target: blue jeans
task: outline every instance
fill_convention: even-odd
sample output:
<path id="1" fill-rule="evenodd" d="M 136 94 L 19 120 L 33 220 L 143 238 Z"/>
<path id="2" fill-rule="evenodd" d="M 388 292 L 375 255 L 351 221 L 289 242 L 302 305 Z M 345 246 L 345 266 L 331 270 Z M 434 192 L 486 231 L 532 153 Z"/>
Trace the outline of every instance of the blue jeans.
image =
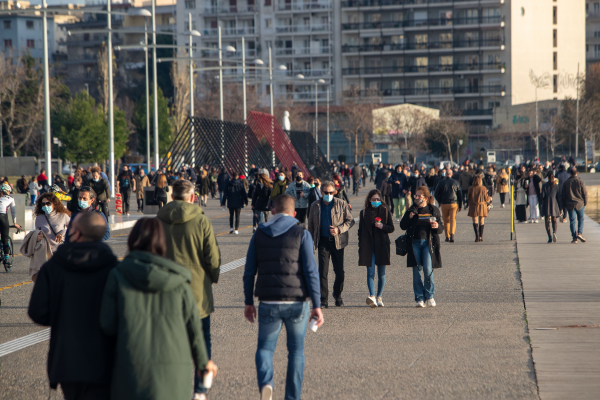
<path id="1" fill-rule="evenodd" d="M 415 302 L 424 301 L 433 298 L 435 290 L 434 282 L 432 272 L 432 263 L 428 240 L 426 239 L 421 239 L 417 240 L 413 240 L 413 251 L 418 266 L 413 268 L 413 287 L 415 295 Z M 423 274 L 423 281 L 420 272 L 422 268 Z"/>
<path id="2" fill-rule="evenodd" d="M 263 216 L 263 212 L 257 211 L 258 210 L 253 210 L 253 227 L 259 226 L 257 225 L 262 222 Z"/>
<path id="3" fill-rule="evenodd" d="M 290 304 L 267 304 L 260 302 L 258 310 L 258 346 L 255 359 L 259 389 L 268 384 L 274 387 L 273 378 L 273 356 L 281 328 L 284 323 L 286 330 L 288 354 L 288 363 L 286 379 L 285 400 L 299 400 L 301 396 L 305 358 L 304 353 L 304 343 L 309 313 L 309 302 L 301 302 Z"/>
<path id="4" fill-rule="evenodd" d="M 370 296 L 375 296 L 375 286 L 374 282 L 375 270 L 375 255 L 373 252 L 372 262 L 371 266 L 367 268 L 367 284 Z M 382 295 L 386 280 L 385 273 L 386 265 L 377 265 L 378 280 L 377 297 L 381 297 Z"/>
<path id="5" fill-rule="evenodd" d="M 219 191 L 220 201 L 220 205 L 223 205 L 223 201 L 224 191 Z"/>
<path id="6" fill-rule="evenodd" d="M 209 360 L 211 360 L 211 346 L 210 323 L 210 316 L 201 319 L 202 324 L 202 328 L 208 356 Z M 208 389 L 203 386 L 203 378 L 197 376 L 198 369 L 196 370 L 194 376 L 194 393 L 207 393 Z"/>
<path id="7" fill-rule="evenodd" d="M 35 204 L 36 199 L 37 195 L 32 195 L 30 196 L 31 198 L 31 206 L 34 206 Z"/>
<path id="8" fill-rule="evenodd" d="M 576 239 L 578 234 L 582 234 L 583 230 L 584 222 L 584 212 L 585 206 L 582 206 L 580 210 L 572 209 L 574 210 L 566 210 L 569 216 L 570 224 L 570 228 L 573 239 Z M 577 223 L 577 231 L 576 228 L 576 221 Z"/>

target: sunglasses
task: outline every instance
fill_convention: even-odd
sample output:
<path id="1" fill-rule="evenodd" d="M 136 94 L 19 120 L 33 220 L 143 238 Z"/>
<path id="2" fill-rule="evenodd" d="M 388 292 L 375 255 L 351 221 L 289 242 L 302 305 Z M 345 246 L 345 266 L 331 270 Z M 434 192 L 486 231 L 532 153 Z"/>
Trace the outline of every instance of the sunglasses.
<path id="1" fill-rule="evenodd" d="M 333 194 L 336 192 L 334 191 L 329 191 L 331 192 L 326 191 L 322 191 L 323 194 L 328 195 Z"/>
<path id="2" fill-rule="evenodd" d="M 44 202 L 40 203 L 44 206 L 48 206 L 53 204 L 50 202 Z"/>

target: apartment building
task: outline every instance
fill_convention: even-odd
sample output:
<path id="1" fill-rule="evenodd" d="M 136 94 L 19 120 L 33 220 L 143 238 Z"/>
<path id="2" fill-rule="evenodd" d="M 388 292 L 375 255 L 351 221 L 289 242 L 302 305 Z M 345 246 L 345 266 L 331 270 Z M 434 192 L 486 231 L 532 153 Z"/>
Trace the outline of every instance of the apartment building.
<path id="1" fill-rule="evenodd" d="M 596 0 L 586 0 L 586 60 L 588 65 L 595 63 L 600 62 L 600 1 Z"/>

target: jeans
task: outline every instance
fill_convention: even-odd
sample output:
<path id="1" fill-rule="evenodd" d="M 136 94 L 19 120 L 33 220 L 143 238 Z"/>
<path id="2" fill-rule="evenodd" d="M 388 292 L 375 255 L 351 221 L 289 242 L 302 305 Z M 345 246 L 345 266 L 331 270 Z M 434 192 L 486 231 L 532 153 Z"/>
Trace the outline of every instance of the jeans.
<path id="1" fill-rule="evenodd" d="M 201 319 L 202 325 L 203 334 L 207 351 L 207 354 L 210 361 L 212 359 L 211 352 L 211 345 L 210 322 L 210 316 Z M 197 373 L 198 369 L 194 375 L 194 393 L 207 393 L 208 389 L 203 386 L 203 377 L 198 377 Z"/>
<path id="2" fill-rule="evenodd" d="M 585 206 L 582 206 L 580 210 L 572 209 L 574 210 L 567 210 L 569 217 L 571 234 L 573 239 L 576 239 L 578 234 L 583 234 L 584 218 L 584 212 Z M 576 221 L 577 223 L 577 230 L 576 227 Z"/>
<path id="3" fill-rule="evenodd" d="M 415 239 L 412 246 L 415 258 L 418 266 L 413 267 L 413 287 L 415 295 L 415 302 L 432 299 L 435 291 L 434 282 L 432 272 L 432 265 L 431 256 L 429 248 L 429 244 L 427 239 Z M 423 273 L 423 280 L 422 280 L 420 271 L 422 266 Z"/>
<path id="4" fill-rule="evenodd" d="M 278 337 L 283 324 L 285 324 L 287 340 L 288 360 L 285 395 L 285 400 L 300 400 L 305 360 L 304 351 L 304 344 L 309 313 L 309 302 L 300 302 L 288 304 L 269 304 L 261 302 L 258 308 L 258 345 L 255 360 L 257 372 L 257 378 L 259 389 L 266 385 L 274 386 L 273 379 L 274 372 L 273 363 L 273 355 L 276 348 Z"/>
<path id="5" fill-rule="evenodd" d="M 530 219 L 534 220 L 535 219 L 539 219 L 538 199 L 538 195 L 529 195 L 528 199 L 530 208 Z"/>
<path id="6" fill-rule="evenodd" d="M 318 249 L 318 259 L 320 280 L 321 296 L 321 302 L 327 302 L 328 296 L 328 284 L 329 258 L 331 258 L 335 275 L 335 280 L 333 286 L 333 297 L 336 298 L 340 297 L 343 290 L 345 277 L 344 266 L 344 249 L 336 249 L 335 240 L 329 240 L 330 238 L 324 237 L 319 240 Z"/>
<path id="7" fill-rule="evenodd" d="M 367 284 L 370 296 L 375 296 L 375 286 L 374 282 L 375 270 L 375 255 L 373 252 L 372 262 L 370 267 L 367 267 Z M 383 265 L 378 265 L 377 268 L 378 278 L 377 297 L 381 297 L 382 295 L 386 280 L 385 271 L 387 266 Z"/>
<path id="8" fill-rule="evenodd" d="M 396 218 L 399 219 L 403 216 L 406 204 L 406 200 L 404 196 L 400 198 L 394 198 L 393 201 L 393 208 L 392 213 L 395 213 Z"/>
<path id="9" fill-rule="evenodd" d="M 263 216 L 264 214 L 266 217 L 266 213 L 261 212 L 256 210 L 253 210 L 253 227 L 259 226 L 257 225 L 262 222 Z"/>
<path id="10" fill-rule="evenodd" d="M 221 206 L 223 203 L 223 201 L 224 191 L 219 191 L 220 201 Z"/>
<path id="11" fill-rule="evenodd" d="M 36 199 L 37 195 L 32 194 L 31 197 L 31 206 L 34 206 L 35 204 Z"/>
<path id="12" fill-rule="evenodd" d="M 137 204 L 138 210 L 144 211 L 143 210 L 144 199 L 137 199 Z"/>
<path id="13" fill-rule="evenodd" d="M 296 217 L 295 218 L 302 224 L 304 224 L 306 221 L 307 214 L 308 212 L 308 208 L 297 208 L 295 209 L 296 213 Z"/>

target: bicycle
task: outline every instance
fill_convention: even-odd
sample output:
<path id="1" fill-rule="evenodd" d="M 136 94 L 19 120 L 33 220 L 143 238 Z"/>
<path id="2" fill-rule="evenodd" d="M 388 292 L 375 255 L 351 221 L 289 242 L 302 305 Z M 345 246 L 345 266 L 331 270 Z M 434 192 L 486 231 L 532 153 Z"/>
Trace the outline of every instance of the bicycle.
<path id="1" fill-rule="evenodd" d="M 13 242 L 11 237 L 9 235 L 8 239 L 9 251 L 9 255 L 8 253 L 9 258 L 7 259 L 4 258 L 4 253 L 3 246 L 0 245 L 0 255 L 6 272 L 11 272 L 14 260 L 14 247 Z M 12 225 L 8 227 L 17 229 L 16 234 L 20 233 L 22 229 L 18 229 L 13 225 Z"/>

